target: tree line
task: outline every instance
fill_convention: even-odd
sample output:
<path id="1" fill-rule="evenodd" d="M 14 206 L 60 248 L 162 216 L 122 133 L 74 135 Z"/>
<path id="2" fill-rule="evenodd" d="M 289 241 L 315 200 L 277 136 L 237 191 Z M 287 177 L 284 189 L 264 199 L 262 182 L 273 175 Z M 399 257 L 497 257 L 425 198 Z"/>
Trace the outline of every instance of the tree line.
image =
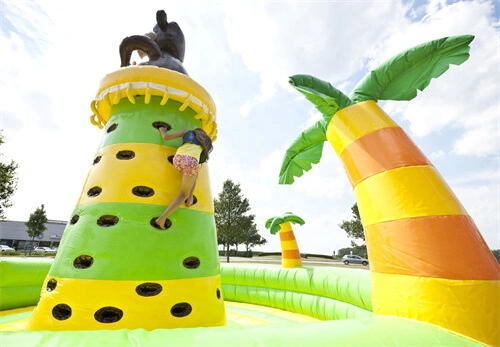
<path id="1" fill-rule="evenodd" d="M 230 247 L 237 247 L 242 244 L 244 244 L 248 253 L 253 247 L 267 243 L 267 240 L 258 233 L 254 214 L 249 214 L 250 208 L 249 200 L 242 195 L 240 185 L 235 183 L 228 178 L 223 184 L 222 190 L 214 201 L 214 214 L 217 231 L 217 239 L 218 245 L 223 245 L 228 263 L 229 262 L 230 252 Z"/>
<path id="2" fill-rule="evenodd" d="M 8 163 L 0 162 L 0 222 L 7 220 L 6 219 L 5 210 L 13 205 L 12 198 L 18 187 L 18 171 L 19 165 L 12 160 Z M 41 207 L 37 208 L 34 213 L 30 214 L 29 220 L 24 224 L 27 228 L 26 232 L 30 238 L 31 245 L 33 245 L 34 238 L 42 234 L 48 228 L 44 225 L 48 221 L 43 203 Z M 3 130 L 0 130 L 0 145 L 4 144 Z M 32 247 L 29 247 L 30 253 Z M 0 152 L 0 156 L 4 155 Z"/>
<path id="3" fill-rule="evenodd" d="M 11 160 L 11 162 L 6 164 L 7 163 L 0 162 L 0 221 L 4 221 L 6 218 L 5 213 L 5 209 L 11 207 L 13 204 L 11 198 L 17 189 L 18 178 L 17 177 L 18 164 Z M 4 143 L 3 131 L 0 129 L 0 146 Z M 1 152 L 0 156 L 3 155 Z"/>

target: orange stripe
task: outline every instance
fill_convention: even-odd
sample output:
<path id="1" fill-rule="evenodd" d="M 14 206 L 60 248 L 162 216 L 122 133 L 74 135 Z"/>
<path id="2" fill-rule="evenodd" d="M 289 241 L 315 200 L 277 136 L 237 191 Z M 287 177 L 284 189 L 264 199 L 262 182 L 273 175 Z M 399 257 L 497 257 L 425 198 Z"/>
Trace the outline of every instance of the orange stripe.
<path id="1" fill-rule="evenodd" d="M 350 181 L 353 187 L 362 180 L 378 173 L 391 169 L 405 166 L 426 165 L 432 165 L 425 156 L 400 127 L 392 127 L 378 130 L 368 134 L 360 138 L 345 148 L 340 157 L 346 169 Z"/>
<path id="2" fill-rule="evenodd" d="M 500 280 L 500 267 L 478 230 L 471 217 L 463 215 L 449 215 L 447 216 L 433 216 L 398 220 L 375 224 L 365 227 L 366 242 L 368 247 L 371 270 L 378 273 L 386 273 L 450 279 L 473 280 Z"/>
<path id="3" fill-rule="evenodd" d="M 380 129 L 399 126 L 372 100 L 357 103 L 338 111 L 329 123 L 326 134 L 327 139 L 331 144 L 337 154 L 340 155 L 345 148 L 358 139 L 370 133 Z"/>
<path id="4" fill-rule="evenodd" d="M 300 253 L 298 249 L 294 249 L 296 250 L 282 250 L 282 256 L 283 258 L 294 259 L 300 258 Z"/>
<path id="5" fill-rule="evenodd" d="M 279 232 L 280 240 L 283 241 L 287 241 L 294 240 L 296 239 L 294 235 L 293 231 L 287 231 L 285 232 Z"/>

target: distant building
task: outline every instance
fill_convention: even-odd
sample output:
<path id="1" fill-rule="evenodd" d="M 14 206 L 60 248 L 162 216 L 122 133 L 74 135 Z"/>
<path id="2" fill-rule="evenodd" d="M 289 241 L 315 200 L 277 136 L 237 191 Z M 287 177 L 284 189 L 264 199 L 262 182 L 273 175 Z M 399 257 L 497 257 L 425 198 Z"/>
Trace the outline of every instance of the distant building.
<path id="1" fill-rule="evenodd" d="M 0 223 L 0 244 L 9 246 L 19 251 L 21 251 L 30 246 L 30 237 L 26 231 L 27 229 L 25 222 L 19 221 L 5 221 Z M 41 247 L 58 247 L 67 223 L 66 221 L 49 220 L 45 225 L 47 229 L 43 234 L 35 238 L 33 242 L 32 248 L 40 246 Z"/>

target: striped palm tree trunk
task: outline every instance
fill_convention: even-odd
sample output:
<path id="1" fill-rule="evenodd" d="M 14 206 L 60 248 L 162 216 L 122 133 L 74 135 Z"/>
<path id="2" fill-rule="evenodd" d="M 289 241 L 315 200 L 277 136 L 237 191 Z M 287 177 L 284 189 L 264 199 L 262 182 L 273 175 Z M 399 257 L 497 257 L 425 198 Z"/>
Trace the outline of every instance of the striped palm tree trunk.
<path id="1" fill-rule="evenodd" d="M 287 222 L 280 224 L 280 228 L 279 233 L 282 252 L 282 268 L 289 268 L 298 267 L 302 266 L 302 263 L 298 246 L 292 227 L 290 222 Z"/>
<path id="2" fill-rule="evenodd" d="M 401 316 L 428 322 L 456 331 L 488 344 L 500 345 L 500 268 L 473 221 L 435 168 L 399 126 L 384 113 L 374 101 L 366 101 L 348 107 L 336 113 L 328 127 L 327 138 L 343 163 L 355 193 L 364 227 L 371 269 L 374 314 Z"/>
<path id="3" fill-rule="evenodd" d="M 104 136 L 95 156 L 79 199 L 64 233 L 58 253 L 43 286 L 41 298 L 28 323 L 28 330 L 45 330 L 152 329 L 225 325 L 225 313 L 222 295 L 213 206 L 207 165 L 202 165 L 194 194 L 198 202 L 189 208 L 182 206 L 170 216 L 171 226 L 166 230 L 156 229 L 152 221 L 159 216 L 179 192 L 182 177 L 168 160 L 181 143 L 181 139 L 165 142 L 153 124 L 158 121 L 168 123 L 173 131 L 201 127 L 215 129 L 206 116 L 216 109 L 207 110 L 207 105 L 211 105 L 210 96 L 189 77 L 170 71 L 153 67 L 134 67 L 120 70 L 104 78 L 94 106 L 94 124 L 105 125 Z"/>

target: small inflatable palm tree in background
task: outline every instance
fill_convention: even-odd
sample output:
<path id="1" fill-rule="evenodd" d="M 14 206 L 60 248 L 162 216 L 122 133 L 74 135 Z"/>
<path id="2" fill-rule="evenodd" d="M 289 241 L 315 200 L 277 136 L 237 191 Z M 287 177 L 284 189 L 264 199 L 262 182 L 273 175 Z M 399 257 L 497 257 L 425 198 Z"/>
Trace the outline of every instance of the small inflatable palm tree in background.
<path id="1" fill-rule="evenodd" d="M 298 246 L 291 224 L 296 223 L 302 225 L 305 223 L 303 219 L 296 215 L 289 212 L 287 212 L 283 215 L 270 218 L 266 221 L 265 226 L 274 235 L 279 232 L 281 248 L 282 250 L 282 266 L 285 268 L 301 267 L 302 263 Z"/>

